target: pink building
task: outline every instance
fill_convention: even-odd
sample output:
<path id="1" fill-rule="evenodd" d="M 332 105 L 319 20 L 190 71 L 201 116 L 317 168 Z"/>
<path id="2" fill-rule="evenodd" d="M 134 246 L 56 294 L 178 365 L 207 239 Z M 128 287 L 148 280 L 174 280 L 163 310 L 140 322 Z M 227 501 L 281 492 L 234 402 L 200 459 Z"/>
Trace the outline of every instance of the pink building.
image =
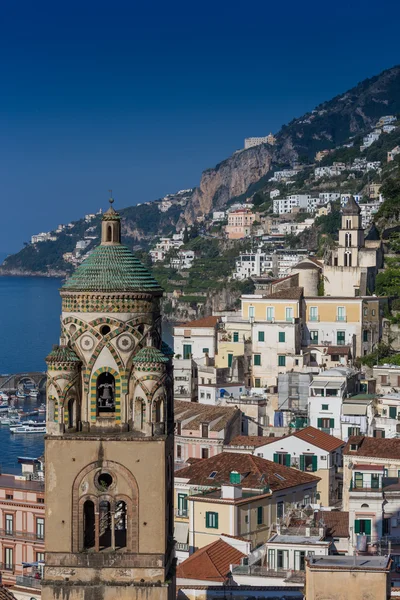
<path id="1" fill-rule="evenodd" d="M 241 432 L 241 413 L 240 409 L 223 406 L 213 406 L 184 401 L 175 400 L 174 408 L 176 428 L 175 433 L 175 461 L 178 468 L 183 465 L 190 458 L 208 458 L 222 452 L 224 444 L 228 444 L 231 440 Z"/>
<path id="2" fill-rule="evenodd" d="M 243 207 L 233 211 L 228 214 L 228 224 L 225 229 L 226 234 L 229 239 L 240 239 L 250 234 L 252 225 L 256 219 L 258 215 L 254 213 L 247 207 Z"/>
<path id="3" fill-rule="evenodd" d="M 0 539 L 1 567 L 2 580 L 5 585 L 17 585 L 29 588 L 35 588 L 35 594 L 40 586 L 40 565 L 35 564 L 44 560 L 44 525 L 45 521 L 44 484 L 42 464 L 38 459 L 21 458 L 22 475 L 0 475 Z M 27 566 L 30 567 L 28 576 Z M 31 593 L 32 598 L 36 595 Z"/>

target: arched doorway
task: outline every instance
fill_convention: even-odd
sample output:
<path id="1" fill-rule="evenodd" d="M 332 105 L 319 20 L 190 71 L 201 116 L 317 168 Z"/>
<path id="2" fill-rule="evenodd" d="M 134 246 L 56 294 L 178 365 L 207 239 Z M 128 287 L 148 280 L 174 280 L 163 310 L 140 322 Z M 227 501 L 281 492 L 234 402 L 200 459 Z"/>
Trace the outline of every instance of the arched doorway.
<path id="1" fill-rule="evenodd" d="M 97 394 L 97 410 L 98 414 L 107 413 L 111 413 L 115 412 L 115 378 L 111 373 L 107 372 L 103 372 L 98 376 L 96 384 Z"/>

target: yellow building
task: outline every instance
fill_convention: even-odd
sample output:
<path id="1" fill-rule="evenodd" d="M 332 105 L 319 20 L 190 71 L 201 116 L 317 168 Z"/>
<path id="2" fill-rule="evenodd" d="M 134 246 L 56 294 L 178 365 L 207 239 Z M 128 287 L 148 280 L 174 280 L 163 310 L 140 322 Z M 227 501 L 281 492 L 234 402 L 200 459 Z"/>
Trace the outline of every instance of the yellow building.
<path id="1" fill-rule="evenodd" d="M 244 356 L 245 352 L 245 346 L 246 342 L 250 345 L 251 333 L 251 325 L 249 321 L 245 319 L 230 319 L 229 316 L 225 322 L 223 318 L 218 331 L 217 350 L 215 357 L 215 368 L 230 368 L 234 357 L 240 356 Z"/>

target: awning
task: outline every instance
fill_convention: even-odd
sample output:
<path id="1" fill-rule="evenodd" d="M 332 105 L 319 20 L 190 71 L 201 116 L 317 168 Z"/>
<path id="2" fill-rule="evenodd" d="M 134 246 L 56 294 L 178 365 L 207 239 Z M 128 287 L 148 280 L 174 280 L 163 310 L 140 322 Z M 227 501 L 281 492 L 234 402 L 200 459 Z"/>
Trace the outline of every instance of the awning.
<path id="1" fill-rule="evenodd" d="M 345 415 L 366 415 L 367 411 L 367 405 L 365 405 L 347 404 L 343 403 L 342 408 L 342 414 Z"/>
<path id="2" fill-rule="evenodd" d="M 188 542 L 188 538 L 189 524 L 187 523 L 177 523 L 175 524 L 174 533 L 174 537 L 176 541 L 180 543 L 187 544 Z"/>

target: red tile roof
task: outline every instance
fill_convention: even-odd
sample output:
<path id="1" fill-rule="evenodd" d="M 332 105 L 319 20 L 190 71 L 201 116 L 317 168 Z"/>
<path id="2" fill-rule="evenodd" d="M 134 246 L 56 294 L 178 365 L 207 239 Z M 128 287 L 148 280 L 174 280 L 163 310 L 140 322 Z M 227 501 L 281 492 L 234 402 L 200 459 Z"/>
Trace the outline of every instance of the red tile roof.
<path id="1" fill-rule="evenodd" d="M 340 537 L 347 538 L 349 535 L 349 513 L 344 511 L 319 511 L 314 514 L 315 523 L 316 521 L 317 525 L 321 519 L 324 522 L 326 529 L 325 537 Z"/>
<path id="2" fill-rule="evenodd" d="M 220 318 L 221 317 L 215 316 L 209 316 L 201 319 L 188 322 L 177 327 L 188 327 L 193 328 L 200 327 L 198 328 L 205 327 L 215 327 L 215 325 L 219 322 Z"/>
<path id="3" fill-rule="evenodd" d="M 259 447 L 271 443 L 282 438 L 278 437 L 254 436 L 238 435 L 232 439 L 228 446 L 246 446 Z"/>
<path id="4" fill-rule="evenodd" d="M 297 300 L 301 299 L 303 295 L 303 287 L 291 287 L 289 288 L 285 288 L 268 295 L 264 296 L 264 298 L 269 299 L 278 299 Z"/>
<path id="5" fill-rule="evenodd" d="M 189 484 L 207 486 L 211 488 L 230 483 L 230 471 L 238 471 L 242 477 L 241 484 L 244 489 L 261 489 L 268 485 L 272 492 L 308 483 L 317 483 L 320 478 L 305 472 L 292 468 L 249 454 L 241 454 L 233 452 L 222 452 L 212 457 L 199 461 L 192 465 L 175 472 L 175 479 L 180 478 L 187 479 Z M 215 475 L 211 480 L 209 476 L 214 471 Z"/>
<path id="6" fill-rule="evenodd" d="M 16 600 L 16 598 L 10 590 L 0 585 L 0 600 Z"/>
<path id="7" fill-rule="evenodd" d="M 377 438 L 361 436 L 350 436 L 343 451 L 343 455 L 377 458 L 400 459 L 400 438 Z M 350 447 L 356 444 L 358 445 L 358 450 L 351 450 Z"/>
<path id="8" fill-rule="evenodd" d="M 333 436 L 311 426 L 309 426 L 301 430 L 292 434 L 294 436 L 318 447 L 324 450 L 329 452 L 334 450 L 345 444 L 345 442 Z"/>
<path id="9" fill-rule="evenodd" d="M 174 414 L 176 422 L 181 421 L 181 431 L 199 429 L 202 423 L 212 424 L 210 428 L 211 431 L 222 431 L 239 416 L 240 410 L 234 407 L 220 406 L 216 406 L 179 400 L 174 400 Z"/>
<path id="10" fill-rule="evenodd" d="M 222 582 L 226 581 L 230 568 L 230 564 L 240 564 L 241 559 L 245 557 L 243 553 L 222 540 L 218 540 L 192 553 L 190 557 L 178 565 L 176 575 L 178 579 L 191 579 L 209 581 Z"/>
<path id="11" fill-rule="evenodd" d="M 355 464 L 354 466 L 354 470 L 378 470 L 383 471 L 384 469 L 384 465 L 363 464 Z"/>
<path id="12" fill-rule="evenodd" d="M 334 354 L 341 355 L 347 355 L 351 354 L 351 350 L 350 346 L 329 346 L 328 349 L 328 355 L 336 355 Z"/>

